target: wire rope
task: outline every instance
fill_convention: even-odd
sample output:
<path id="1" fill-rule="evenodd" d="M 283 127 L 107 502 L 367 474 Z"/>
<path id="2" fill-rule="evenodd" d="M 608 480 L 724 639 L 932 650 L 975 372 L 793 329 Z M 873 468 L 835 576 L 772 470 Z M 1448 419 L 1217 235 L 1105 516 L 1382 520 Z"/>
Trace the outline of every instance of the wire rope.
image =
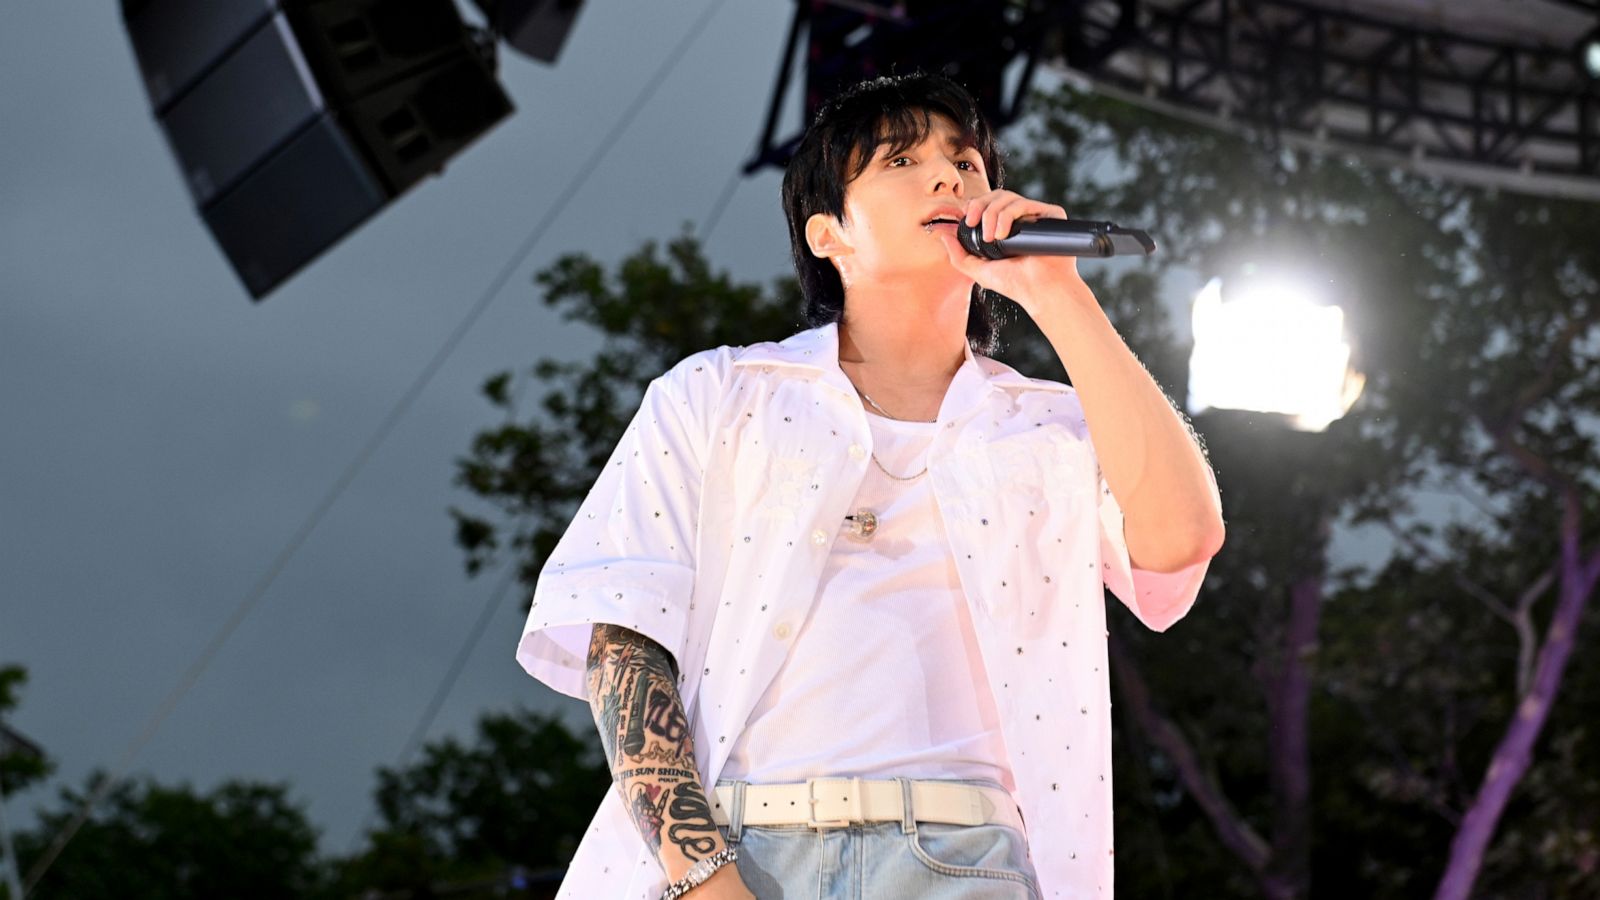
<path id="1" fill-rule="evenodd" d="M 744 176 L 741 166 L 736 165 L 724 185 L 710 212 L 699 229 L 698 241 L 703 246 L 708 240 L 715 228 L 728 204 Z"/>

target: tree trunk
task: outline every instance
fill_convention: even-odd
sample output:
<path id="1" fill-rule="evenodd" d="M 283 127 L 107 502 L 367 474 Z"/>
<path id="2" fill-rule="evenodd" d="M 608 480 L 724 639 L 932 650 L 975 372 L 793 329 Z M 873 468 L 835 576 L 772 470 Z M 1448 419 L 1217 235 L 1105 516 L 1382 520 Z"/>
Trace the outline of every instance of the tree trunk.
<path id="1" fill-rule="evenodd" d="M 1271 858 L 1268 845 L 1239 814 L 1217 784 L 1207 776 L 1197 754 L 1178 727 L 1156 709 L 1136 664 L 1127 653 L 1113 630 L 1107 639 L 1113 675 L 1117 679 L 1120 695 L 1138 726 L 1172 763 L 1180 781 L 1202 810 L 1224 846 L 1242 861 L 1257 879 L 1267 896 L 1280 900 L 1286 896 L 1277 892 L 1277 886 L 1269 882 L 1267 871 Z"/>
<path id="2" fill-rule="evenodd" d="M 1450 855 L 1434 900 L 1467 900 L 1481 869 L 1483 858 L 1510 797 L 1531 764 L 1533 748 L 1549 715 L 1573 648 L 1575 634 L 1600 572 L 1600 552 L 1585 562 L 1581 552 L 1581 516 L 1577 488 L 1571 487 L 1565 492 L 1562 524 L 1559 598 L 1538 654 L 1532 685 L 1522 698 L 1496 749 L 1479 790 L 1452 841 Z"/>
<path id="3" fill-rule="evenodd" d="M 1273 806 L 1272 852 L 1269 869 L 1274 881 L 1288 890 L 1285 896 L 1308 896 L 1311 882 L 1311 759 L 1309 741 L 1309 712 L 1313 659 L 1317 646 L 1322 599 L 1321 575 L 1301 578 L 1290 587 L 1290 606 L 1275 676 L 1267 688 L 1271 727 L 1269 738 L 1269 767 Z"/>
<path id="4" fill-rule="evenodd" d="M 1295 900 L 1309 895 L 1311 878 L 1311 762 L 1309 740 L 1309 703 L 1311 687 L 1311 661 L 1317 646 L 1322 599 L 1321 574 L 1301 578 L 1292 583 L 1280 650 L 1267 678 L 1266 693 L 1270 725 L 1268 761 L 1273 798 L 1273 827 L 1270 844 L 1243 819 L 1212 778 L 1207 775 L 1195 751 L 1180 729 L 1157 710 L 1135 664 L 1112 632 L 1109 642 L 1113 675 L 1117 678 L 1121 695 L 1138 726 L 1171 761 L 1180 781 L 1199 805 L 1222 843 L 1249 868 L 1264 896 L 1273 900 Z"/>

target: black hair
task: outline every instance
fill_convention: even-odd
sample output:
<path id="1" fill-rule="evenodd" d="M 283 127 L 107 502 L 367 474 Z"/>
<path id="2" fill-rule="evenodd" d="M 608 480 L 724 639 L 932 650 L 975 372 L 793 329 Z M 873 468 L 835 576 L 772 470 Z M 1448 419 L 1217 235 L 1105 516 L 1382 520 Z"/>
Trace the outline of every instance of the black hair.
<path id="1" fill-rule="evenodd" d="M 904 75 L 879 77 L 856 84 L 830 99 L 821 107 L 799 143 L 787 167 L 782 187 L 782 200 L 790 235 L 793 260 L 805 303 L 804 318 L 811 328 L 841 321 L 844 310 L 844 291 L 838 272 L 830 261 L 814 256 L 805 238 L 806 221 L 814 214 L 823 213 L 843 220 L 845 187 L 863 171 L 883 143 L 895 154 L 924 141 L 932 127 L 932 115 L 942 115 L 954 123 L 964 144 L 978 149 L 993 189 L 1003 186 L 1003 156 L 976 101 L 961 85 L 942 75 L 917 72 Z M 998 323 L 992 309 L 996 295 L 974 284 L 967 324 L 967 340 L 974 353 L 991 355 L 998 347 Z"/>

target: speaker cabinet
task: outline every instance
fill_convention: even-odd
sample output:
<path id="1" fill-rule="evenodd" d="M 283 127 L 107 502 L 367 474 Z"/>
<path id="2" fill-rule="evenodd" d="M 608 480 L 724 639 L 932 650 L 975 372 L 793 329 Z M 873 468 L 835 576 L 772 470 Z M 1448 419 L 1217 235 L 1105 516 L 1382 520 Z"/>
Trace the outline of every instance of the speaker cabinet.
<path id="1" fill-rule="evenodd" d="M 426 175 L 441 172 L 446 162 L 513 110 L 494 75 L 493 41 L 467 27 L 449 0 L 123 0 L 124 17 L 152 106 L 203 220 L 254 299 L 260 299 Z"/>

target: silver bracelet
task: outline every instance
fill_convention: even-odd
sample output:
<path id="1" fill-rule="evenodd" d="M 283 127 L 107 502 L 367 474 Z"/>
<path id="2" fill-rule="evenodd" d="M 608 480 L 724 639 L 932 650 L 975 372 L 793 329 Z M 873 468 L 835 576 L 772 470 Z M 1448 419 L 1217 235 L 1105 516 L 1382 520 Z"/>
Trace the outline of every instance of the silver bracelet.
<path id="1" fill-rule="evenodd" d="M 727 846 L 722 850 L 708 857 L 698 861 L 689 869 L 684 877 L 671 885 L 664 891 L 661 900 L 676 900 L 706 880 L 725 864 L 737 860 L 737 847 Z"/>

